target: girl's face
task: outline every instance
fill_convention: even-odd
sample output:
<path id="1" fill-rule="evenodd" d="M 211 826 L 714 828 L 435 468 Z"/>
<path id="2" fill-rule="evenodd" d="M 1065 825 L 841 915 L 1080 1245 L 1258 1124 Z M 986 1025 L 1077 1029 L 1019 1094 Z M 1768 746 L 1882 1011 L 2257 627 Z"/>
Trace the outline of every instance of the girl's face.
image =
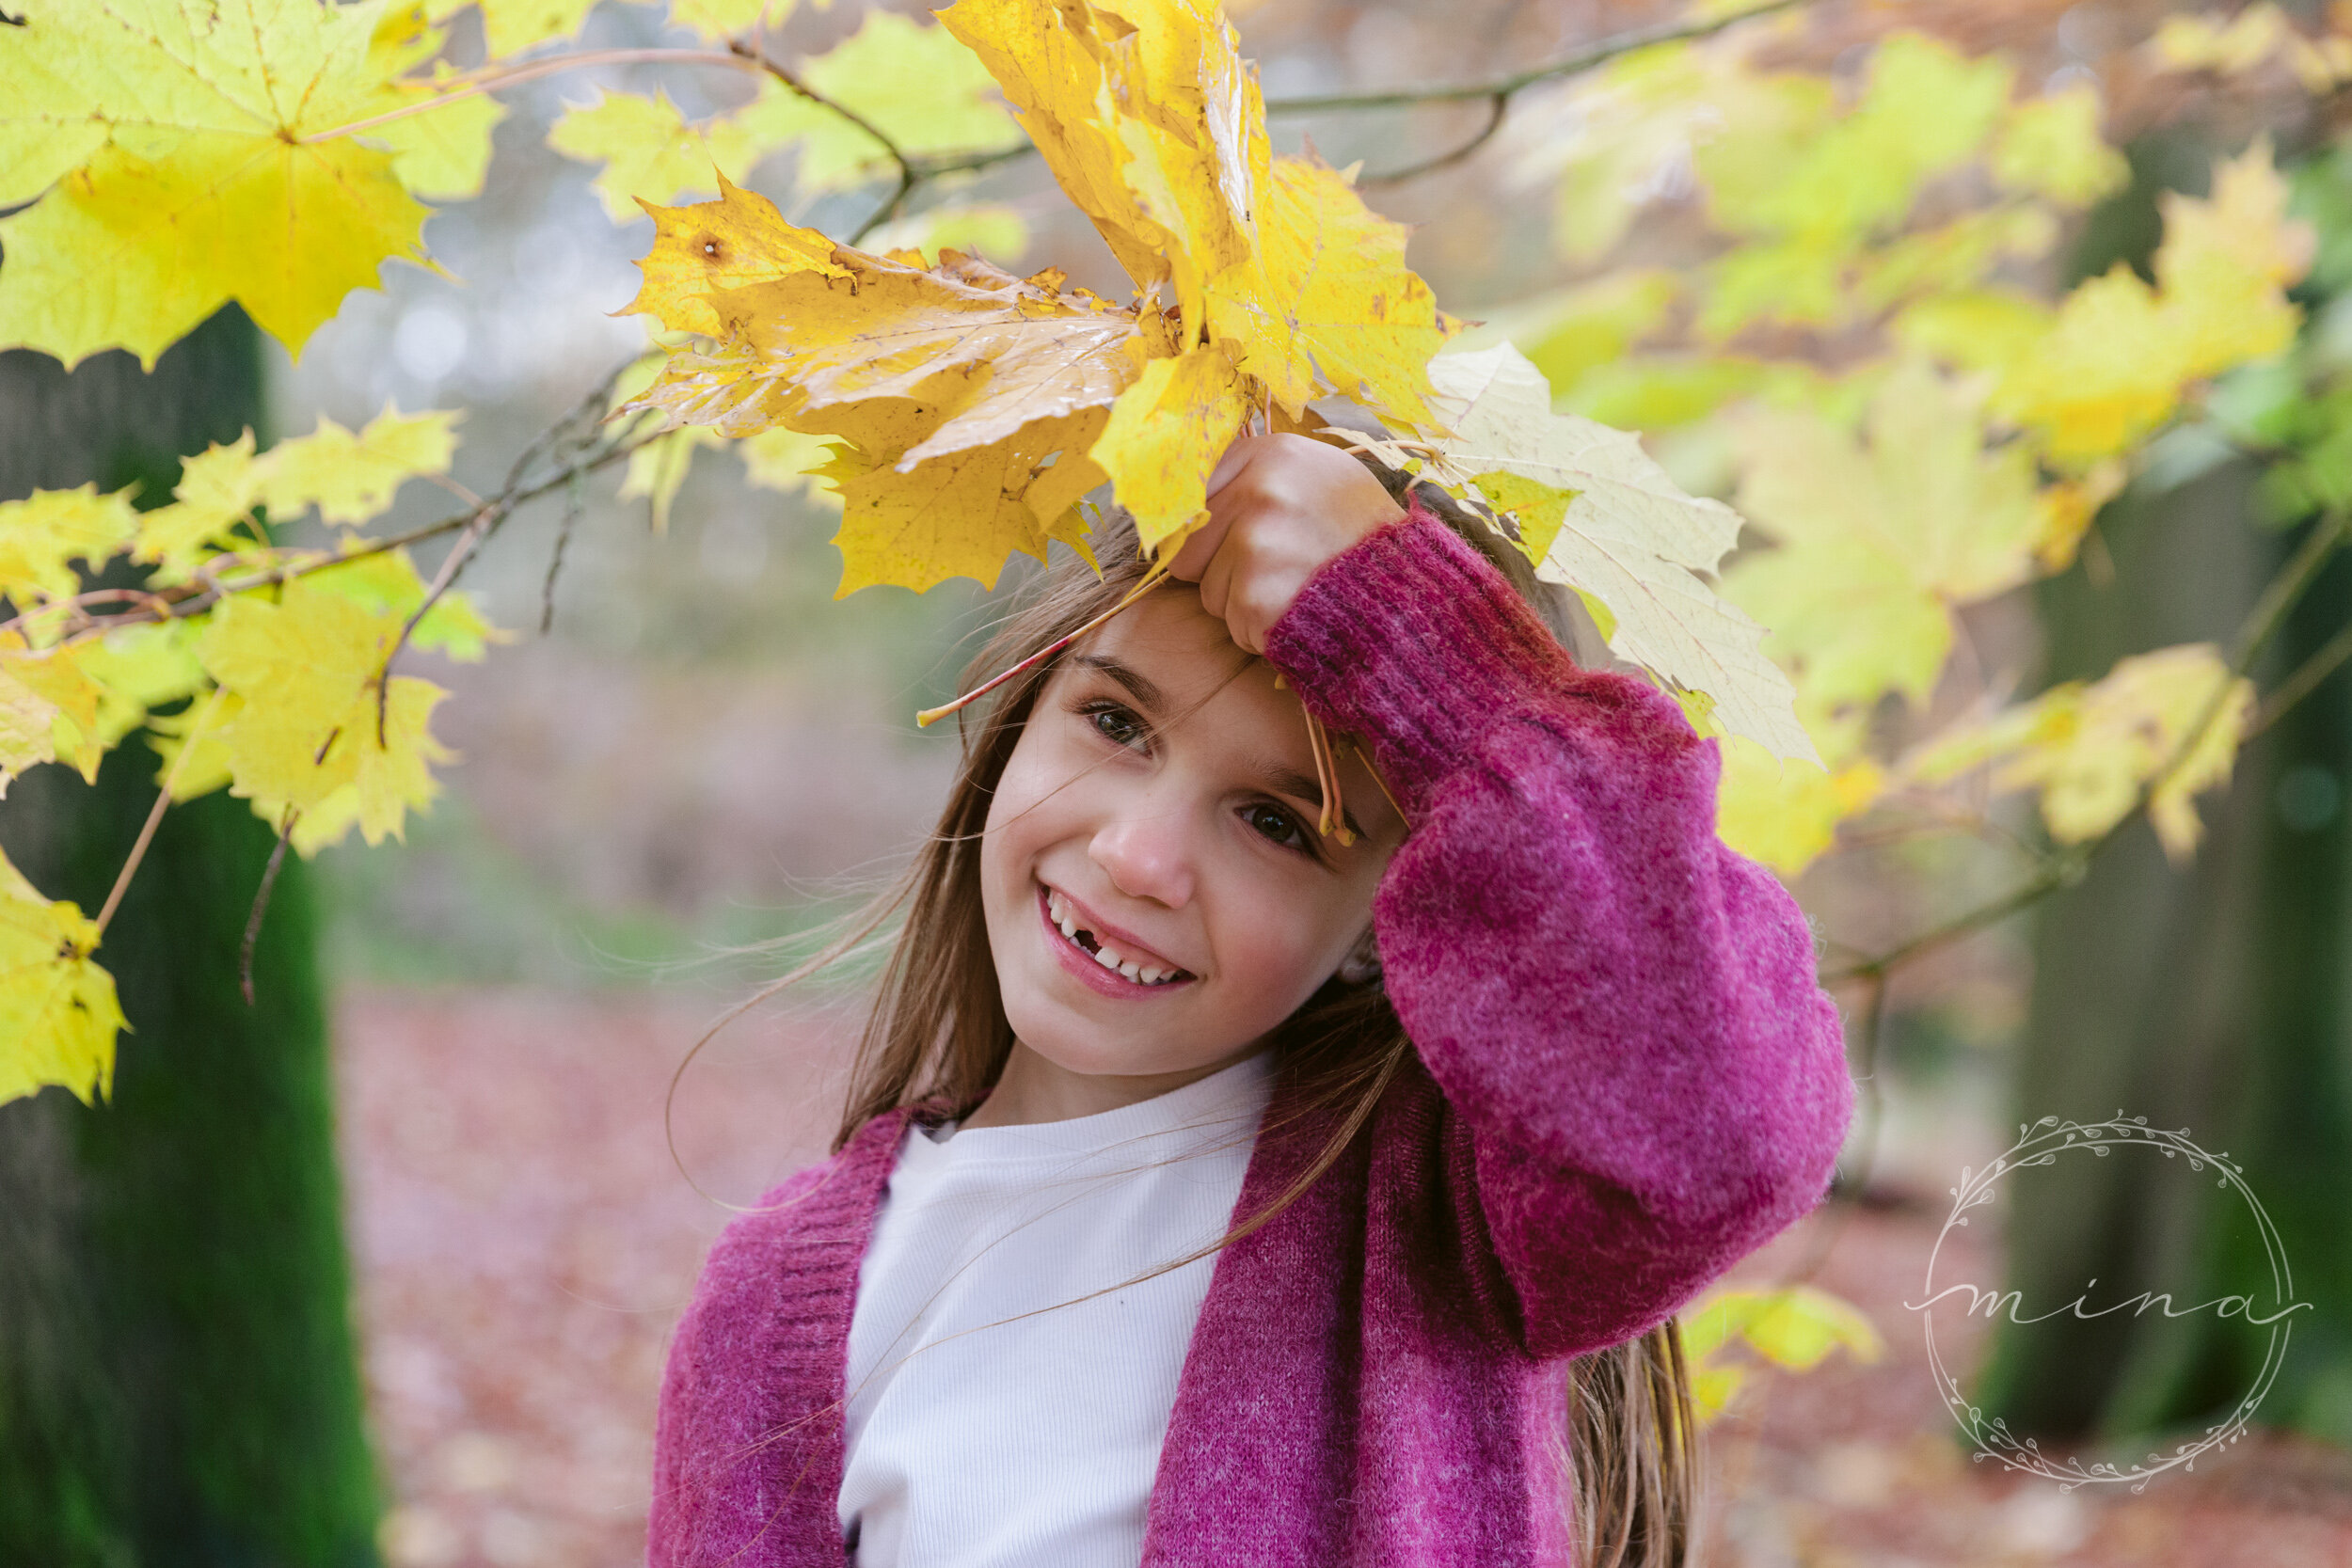
<path id="1" fill-rule="evenodd" d="M 1277 689 L 1273 668 L 1238 648 L 1188 588 L 1155 591 L 1070 653 L 1042 689 L 992 800 L 979 860 L 986 924 L 1006 1013 L 1018 1040 L 1064 1071 L 1090 1075 L 1196 1074 L 1241 1058 L 1329 978 L 1370 927 L 1371 899 L 1405 824 L 1352 752 L 1340 763 L 1342 795 L 1357 841 L 1347 848 L 1315 831 L 1321 801 L 1305 719 L 1295 694 Z"/>

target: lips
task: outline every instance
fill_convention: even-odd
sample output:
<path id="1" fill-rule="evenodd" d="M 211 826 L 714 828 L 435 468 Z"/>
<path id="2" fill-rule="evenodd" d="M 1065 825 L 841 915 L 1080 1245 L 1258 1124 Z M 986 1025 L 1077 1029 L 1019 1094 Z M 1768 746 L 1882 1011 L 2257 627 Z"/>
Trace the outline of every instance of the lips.
<path id="1" fill-rule="evenodd" d="M 1097 988 L 1133 995 L 1166 990 L 1197 977 L 1096 918 L 1081 905 L 1059 891 L 1041 884 L 1040 908 L 1067 968 Z"/>

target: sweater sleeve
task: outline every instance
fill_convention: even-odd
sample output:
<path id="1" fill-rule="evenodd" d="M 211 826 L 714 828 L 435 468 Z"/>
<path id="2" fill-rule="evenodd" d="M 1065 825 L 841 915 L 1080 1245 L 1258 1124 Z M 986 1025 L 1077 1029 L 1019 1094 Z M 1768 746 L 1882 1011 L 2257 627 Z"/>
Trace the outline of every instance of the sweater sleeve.
<path id="1" fill-rule="evenodd" d="M 1447 1103 L 1448 1164 L 1468 1172 L 1476 1201 L 1464 1207 L 1464 1246 L 1509 1286 L 1521 1348 L 1539 1355 L 1573 1355 L 1624 1340 L 1661 1323 L 1709 1280 L 1814 1207 L 1824 1196 L 1854 1102 L 1837 1008 L 1818 984 L 1811 934 L 1793 898 L 1770 872 L 1724 847 L 1713 829 L 1720 748 L 1697 736 L 1673 697 L 1631 676 L 1579 669 L 1492 564 L 1419 507 L 1321 568 L 1268 637 L 1267 656 L 1326 724 L 1367 740 L 1410 827 L 1375 897 L 1375 923 L 1390 999 Z"/>

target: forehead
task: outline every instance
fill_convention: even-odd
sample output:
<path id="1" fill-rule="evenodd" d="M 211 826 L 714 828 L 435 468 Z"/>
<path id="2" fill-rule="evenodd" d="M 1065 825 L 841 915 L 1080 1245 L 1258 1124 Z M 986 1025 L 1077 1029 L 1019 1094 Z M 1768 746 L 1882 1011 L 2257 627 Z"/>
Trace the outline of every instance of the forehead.
<path id="1" fill-rule="evenodd" d="M 1221 620 L 1202 610 L 1197 590 L 1185 584 L 1172 584 L 1153 592 L 1076 646 L 1063 671 L 1073 676 L 1084 675 L 1087 659 L 1108 659 L 1148 681 L 1163 720 L 1197 711 L 1215 720 L 1202 728 L 1261 751 L 1279 735 L 1294 739 L 1302 755 L 1308 750 L 1296 699 L 1278 689 L 1274 668 L 1232 642 Z"/>

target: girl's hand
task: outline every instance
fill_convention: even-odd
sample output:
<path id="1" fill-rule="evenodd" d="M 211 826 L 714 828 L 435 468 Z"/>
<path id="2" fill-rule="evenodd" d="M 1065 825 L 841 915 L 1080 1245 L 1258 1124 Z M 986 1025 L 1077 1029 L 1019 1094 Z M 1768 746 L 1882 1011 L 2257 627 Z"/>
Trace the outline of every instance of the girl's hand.
<path id="1" fill-rule="evenodd" d="M 1203 609 L 1225 621 L 1231 640 L 1250 653 L 1263 655 L 1266 636 L 1320 565 L 1405 513 L 1357 458 L 1325 442 L 1294 434 L 1239 437 L 1226 451 L 1207 483 L 1209 520 L 1184 543 L 1170 564 L 1171 577 L 1199 583 Z"/>

